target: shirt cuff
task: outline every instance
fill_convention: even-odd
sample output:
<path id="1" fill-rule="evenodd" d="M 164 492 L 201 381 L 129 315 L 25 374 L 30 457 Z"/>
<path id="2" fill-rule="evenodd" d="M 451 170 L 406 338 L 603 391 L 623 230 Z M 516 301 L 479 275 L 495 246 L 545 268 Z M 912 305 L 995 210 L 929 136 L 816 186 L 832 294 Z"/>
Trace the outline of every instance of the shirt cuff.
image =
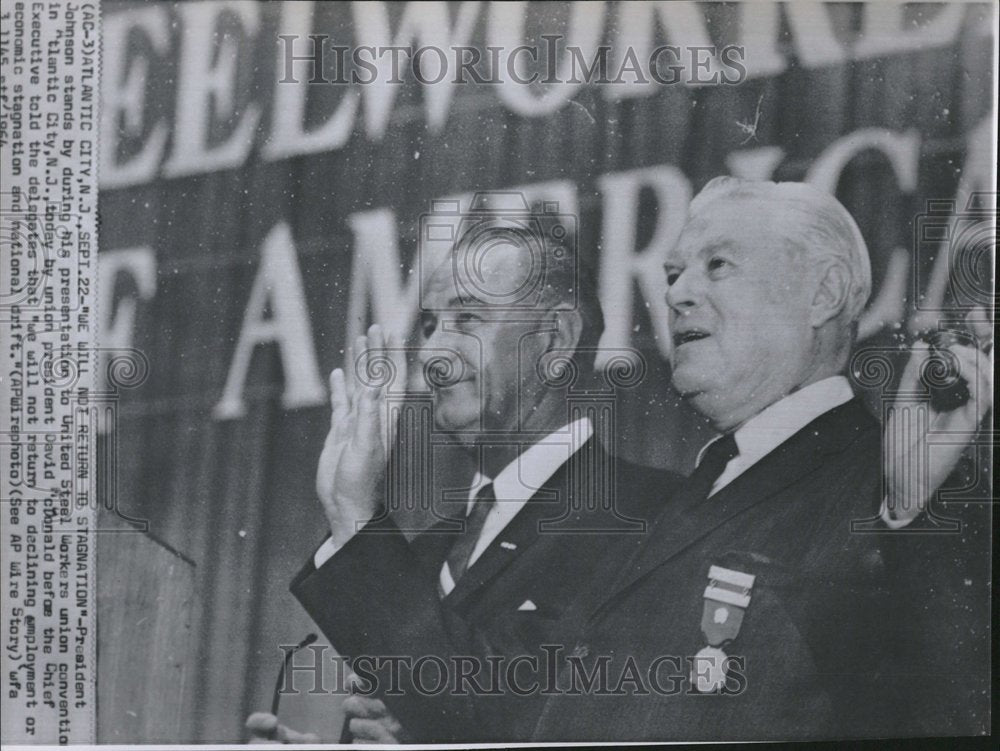
<path id="1" fill-rule="evenodd" d="M 314 554 L 313 560 L 314 566 L 318 571 L 326 562 L 332 558 L 341 547 L 334 543 L 332 537 L 328 537 L 319 547 Z"/>
<path id="2" fill-rule="evenodd" d="M 894 530 L 904 528 L 912 522 L 915 516 L 907 518 L 897 519 L 892 516 L 889 510 L 888 503 L 888 498 L 884 497 L 881 505 L 880 514 L 880 518 L 887 527 Z"/>

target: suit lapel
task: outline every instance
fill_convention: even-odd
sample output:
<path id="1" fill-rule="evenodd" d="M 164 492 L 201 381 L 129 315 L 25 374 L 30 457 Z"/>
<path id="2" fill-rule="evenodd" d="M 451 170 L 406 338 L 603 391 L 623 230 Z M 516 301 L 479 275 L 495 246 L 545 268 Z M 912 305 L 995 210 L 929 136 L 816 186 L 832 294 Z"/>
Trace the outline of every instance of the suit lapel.
<path id="1" fill-rule="evenodd" d="M 857 398 L 817 418 L 708 499 L 694 499 L 683 489 L 655 522 L 647 541 L 629 559 L 620 576 L 596 603 L 595 614 L 630 587 L 729 520 L 781 491 L 819 468 L 827 455 L 845 450 L 865 428 L 878 425 Z"/>
<path id="2" fill-rule="evenodd" d="M 457 537 L 456 528 L 457 520 L 441 520 L 415 536 L 410 543 L 412 551 L 424 564 L 437 570 L 446 558 L 447 554 Z"/>
<path id="3" fill-rule="evenodd" d="M 525 505 L 466 571 L 445 599 L 458 606 L 499 574 L 536 542 L 538 537 L 538 523 L 545 515 L 545 503 L 538 493 Z"/>
<path id="4" fill-rule="evenodd" d="M 540 526 L 543 521 L 557 518 L 568 502 L 567 495 L 569 485 L 567 473 L 573 461 L 571 457 L 571 462 L 564 463 L 536 492 L 468 569 L 444 600 L 458 606 L 508 567 L 513 561 L 538 542 L 540 535 Z M 589 455 L 591 438 L 573 455 L 581 458 Z"/>

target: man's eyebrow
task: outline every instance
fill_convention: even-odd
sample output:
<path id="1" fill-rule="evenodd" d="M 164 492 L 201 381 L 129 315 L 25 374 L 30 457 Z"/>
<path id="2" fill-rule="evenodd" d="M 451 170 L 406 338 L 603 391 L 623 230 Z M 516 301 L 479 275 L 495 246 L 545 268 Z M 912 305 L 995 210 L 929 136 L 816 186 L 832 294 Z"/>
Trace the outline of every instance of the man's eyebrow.
<path id="1" fill-rule="evenodd" d="M 716 242 L 713 242 L 701 248 L 698 252 L 698 256 L 704 256 L 719 251 L 733 251 L 738 249 L 738 244 L 731 240 L 721 240 Z"/>
<path id="2" fill-rule="evenodd" d="M 697 257 L 702 258 L 713 253 L 721 251 L 732 252 L 739 249 L 739 244 L 732 240 L 728 239 L 724 239 L 708 243 L 697 251 Z M 664 262 L 662 267 L 664 271 L 668 271 L 672 269 L 681 268 L 685 265 L 683 258 L 667 258 Z"/>

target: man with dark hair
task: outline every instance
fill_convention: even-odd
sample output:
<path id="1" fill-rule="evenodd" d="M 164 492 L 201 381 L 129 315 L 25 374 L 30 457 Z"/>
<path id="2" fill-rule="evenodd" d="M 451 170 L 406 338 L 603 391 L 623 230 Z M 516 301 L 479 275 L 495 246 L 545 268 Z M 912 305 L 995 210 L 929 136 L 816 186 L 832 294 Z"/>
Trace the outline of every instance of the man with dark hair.
<path id="1" fill-rule="evenodd" d="M 613 538 L 637 539 L 670 493 L 676 479 L 669 473 L 630 465 L 609 455 L 600 412 L 567 397 L 574 380 L 590 378 L 603 320 L 594 285 L 569 248 L 545 246 L 531 229 L 499 219 L 458 240 L 450 256 L 435 269 L 424 289 L 417 358 L 430 385 L 435 427 L 466 448 L 478 462 L 478 471 L 463 496 L 462 509 L 409 542 L 381 506 L 387 496 L 385 425 L 380 409 L 385 386 L 364 384 L 372 353 L 391 351 L 377 325 L 355 343 L 356 365 L 331 374 L 333 420 L 318 472 L 317 489 L 330 525 L 330 535 L 292 583 L 292 590 L 341 655 L 364 660 L 366 677 L 377 679 L 376 698 L 346 700 L 352 731 L 368 740 L 390 740 L 403 730 L 414 741 L 514 740 L 509 731 L 540 708 L 539 692 L 520 692 L 517 686 L 545 680 L 545 666 L 530 662 L 555 636 L 553 629 Z M 255 716 L 249 725 L 274 729 L 274 719 Z M 436 686 L 443 665 L 445 689 L 431 692 L 423 682 Z M 379 666 L 377 658 L 395 659 Z M 297 739 L 286 730 L 279 737 Z"/>

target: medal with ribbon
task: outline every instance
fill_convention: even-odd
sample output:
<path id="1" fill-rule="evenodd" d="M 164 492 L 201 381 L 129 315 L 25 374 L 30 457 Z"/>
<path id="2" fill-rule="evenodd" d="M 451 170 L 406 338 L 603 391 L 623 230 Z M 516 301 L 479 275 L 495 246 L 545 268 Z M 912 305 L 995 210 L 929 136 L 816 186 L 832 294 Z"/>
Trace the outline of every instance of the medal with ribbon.
<path id="1" fill-rule="evenodd" d="M 747 573 L 712 565 L 708 572 L 709 583 L 704 592 L 704 603 L 701 629 L 708 644 L 695 655 L 692 671 L 692 683 L 701 693 L 712 693 L 717 691 L 725 684 L 727 654 L 721 648 L 736 639 L 741 628 L 746 610 L 750 603 L 755 576 Z"/>

